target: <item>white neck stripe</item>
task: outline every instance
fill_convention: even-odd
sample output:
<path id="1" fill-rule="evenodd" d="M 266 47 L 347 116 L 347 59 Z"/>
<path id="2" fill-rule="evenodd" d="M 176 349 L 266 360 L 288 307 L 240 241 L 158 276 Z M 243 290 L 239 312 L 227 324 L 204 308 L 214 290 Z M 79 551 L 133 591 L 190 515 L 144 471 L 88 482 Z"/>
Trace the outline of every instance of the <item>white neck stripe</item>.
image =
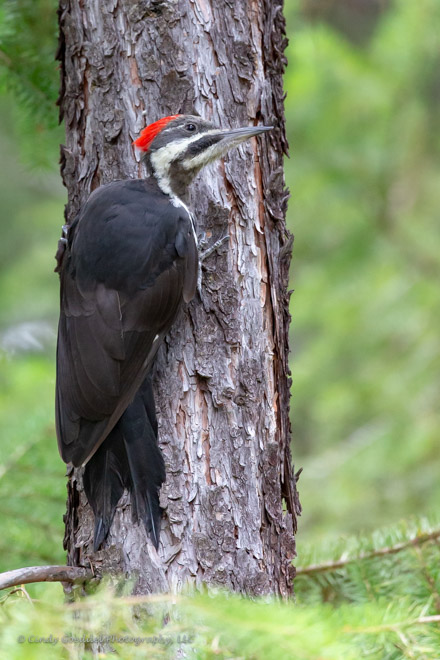
<path id="1" fill-rule="evenodd" d="M 164 193 L 171 195 L 172 193 L 169 170 L 172 162 L 181 154 L 186 150 L 189 145 L 208 135 L 217 134 L 219 129 L 213 129 L 202 134 L 195 135 L 187 138 L 183 138 L 173 143 L 171 143 L 151 152 L 150 157 L 150 161 L 159 186 Z M 192 159 L 187 159 L 185 169 L 190 169 L 189 163 Z"/>

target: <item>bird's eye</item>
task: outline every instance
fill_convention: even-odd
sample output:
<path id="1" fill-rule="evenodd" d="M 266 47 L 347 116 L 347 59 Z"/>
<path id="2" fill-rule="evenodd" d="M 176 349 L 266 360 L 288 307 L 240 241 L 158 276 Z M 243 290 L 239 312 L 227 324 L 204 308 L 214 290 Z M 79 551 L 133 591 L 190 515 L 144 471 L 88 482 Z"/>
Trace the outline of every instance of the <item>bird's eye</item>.
<path id="1" fill-rule="evenodd" d="M 186 123 L 185 129 L 190 132 L 192 132 L 196 131 L 196 126 L 192 123 L 188 123 L 187 125 Z"/>

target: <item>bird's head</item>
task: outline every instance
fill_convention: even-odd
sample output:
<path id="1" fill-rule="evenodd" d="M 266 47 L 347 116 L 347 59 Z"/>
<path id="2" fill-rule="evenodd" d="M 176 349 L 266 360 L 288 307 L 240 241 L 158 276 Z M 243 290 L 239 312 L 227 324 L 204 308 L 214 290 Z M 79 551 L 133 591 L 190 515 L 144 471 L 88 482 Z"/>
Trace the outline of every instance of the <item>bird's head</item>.
<path id="1" fill-rule="evenodd" d="M 197 173 L 206 165 L 223 156 L 231 148 L 250 138 L 273 128 L 264 126 L 253 126 L 235 129 L 219 129 L 209 122 L 197 116 L 187 115 L 173 115 L 159 120 L 145 128 L 138 139 L 134 141 L 133 145 L 143 152 L 145 161 L 149 170 L 157 180 L 160 187 L 167 194 L 183 195 L 187 187 Z"/>

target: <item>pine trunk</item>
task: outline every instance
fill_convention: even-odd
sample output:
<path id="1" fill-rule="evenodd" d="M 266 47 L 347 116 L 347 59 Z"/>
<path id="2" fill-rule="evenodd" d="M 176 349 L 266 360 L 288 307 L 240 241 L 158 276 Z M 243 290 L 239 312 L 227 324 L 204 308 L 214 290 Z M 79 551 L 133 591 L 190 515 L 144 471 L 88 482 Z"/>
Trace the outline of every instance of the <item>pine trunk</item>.
<path id="1" fill-rule="evenodd" d="M 146 176 L 142 165 L 136 160 L 131 143 L 145 125 L 165 115 L 194 112 L 225 128 L 260 123 L 277 127 L 271 133 L 236 150 L 200 175 L 190 191 L 188 202 L 198 222 L 198 232 L 209 242 L 229 233 L 229 245 L 205 261 L 202 301 L 198 295 L 181 313 L 159 353 L 156 364 L 155 391 L 160 443 L 165 458 L 167 478 L 160 496 L 164 514 L 159 552 L 147 540 L 144 527 L 132 524 L 128 495 L 121 499 L 107 544 L 99 553 L 93 553 L 93 517 L 83 492 L 81 470 L 69 470 L 65 543 L 69 566 L 94 566 L 96 570 L 137 576 L 136 593 L 177 589 L 186 582 L 217 584 L 252 595 L 272 593 L 288 596 L 292 590 L 296 519 L 300 509 L 290 457 L 288 338 L 289 321 L 287 284 L 292 240 L 284 225 L 287 197 L 283 175 L 283 153 L 287 148 L 284 130 L 282 75 L 285 43 L 282 0 L 76 0 L 60 0 L 61 114 L 66 124 L 66 146 L 62 147 L 61 170 L 70 197 L 65 216 L 69 223 L 94 187 L 118 179 Z"/>

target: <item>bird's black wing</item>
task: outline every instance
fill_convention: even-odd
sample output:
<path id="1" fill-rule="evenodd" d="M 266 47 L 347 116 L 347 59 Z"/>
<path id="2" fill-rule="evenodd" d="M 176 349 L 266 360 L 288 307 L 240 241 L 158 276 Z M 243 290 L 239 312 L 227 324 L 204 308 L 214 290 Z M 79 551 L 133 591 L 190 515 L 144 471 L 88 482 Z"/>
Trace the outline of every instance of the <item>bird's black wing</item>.
<path id="1" fill-rule="evenodd" d="M 116 182 L 100 188 L 92 194 L 70 231 L 61 269 L 61 307 L 57 351 L 56 419 L 60 453 L 65 461 L 78 466 L 90 458 L 117 423 L 144 380 L 162 338 L 172 324 L 183 298 L 188 301 L 194 295 L 197 278 L 198 257 L 191 220 L 185 208 L 173 205 L 153 183 L 133 180 Z"/>

